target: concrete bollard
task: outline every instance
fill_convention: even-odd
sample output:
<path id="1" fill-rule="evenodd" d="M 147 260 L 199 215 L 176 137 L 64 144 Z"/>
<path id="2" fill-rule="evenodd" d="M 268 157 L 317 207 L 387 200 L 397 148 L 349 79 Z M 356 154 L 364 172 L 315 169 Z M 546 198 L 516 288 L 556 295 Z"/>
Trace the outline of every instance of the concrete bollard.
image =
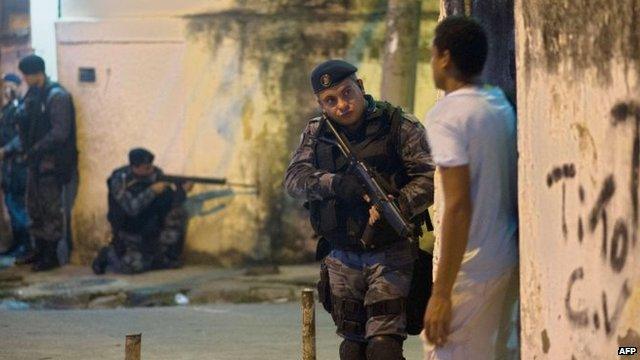
<path id="1" fill-rule="evenodd" d="M 302 307 L 302 360 L 316 360 L 316 341 L 315 337 L 316 333 L 315 318 L 315 312 L 314 289 L 303 289 L 301 299 Z"/>
<path id="2" fill-rule="evenodd" d="M 141 360 L 141 334 L 132 334 L 126 336 L 125 349 L 125 360 Z"/>

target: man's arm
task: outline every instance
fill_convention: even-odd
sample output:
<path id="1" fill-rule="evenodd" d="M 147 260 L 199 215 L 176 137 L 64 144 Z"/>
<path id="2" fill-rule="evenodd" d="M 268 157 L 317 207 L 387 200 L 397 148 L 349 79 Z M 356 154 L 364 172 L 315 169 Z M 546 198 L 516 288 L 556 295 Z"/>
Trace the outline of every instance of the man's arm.
<path id="1" fill-rule="evenodd" d="M 72 121 L 72 104 L 71 96 L 67 93 L 61 90 L 53 89 L 49 99 L 47 99 L 47 106 L 50 118 L 51 128 L 33 147 L 31 152 L 39 152 L 51 150 L 55 146 L 64 143 L 68 138 L 70 133 Z"/>
<path id="2" fill-rule="evenodd" d="M 147 207 L 149 206 L 156 197 L 156 192 L 154 191 L 152 186 L 150 186 L 135 196 L 127 189 L 127 181 L 125 176 L 114 176 L 109 182 L 109 191 L 113 194 L 116 201 L 128 216 L 136 216 Z"/>
<path id="3" fill-rule="evenodd" d="M 399 152 L 408 176 L 410 177 L 410 181 L 400 191 L 400 196 L 398 200 L 399 206 L 402 213 L 410 218 L 414 217 L 425 212 L 429 206 L 433 204 L 434 198 L 434 181 L 433 181 L 435 169 L 426 137 L 426 133 L 424 127 L 416 120 L 414 121 L 404 120 L 401 125 L 400 132 L 400 148 Z"/>
<path id="4" fill-rule="evenodd" d="M 22 151 L 22 143 L 20 138 L 19 135 L 17 135 L 9 141 L 0 148 L 0 159 L 3 159 L 8 157 L 18 152 Z"/>
<path id="5" fill-rule="evenodd" d="M 470 173 L 468 165 L 440 168 L 443 187 L 444 201 L 444 211 L 442 223 L 440 253 L 437 273 L 433 286 L 432 294 L 425 315 L 425 332 L 429 341 L 438 345 L 444 345 L 449 331 L 449 326 L 451 319 L 451 295 L 453 286 L 459 271 L 468 240 L 472 211 L 470 193 Z"/>
<path id="6" fill-rule="evenodd" d="M 314 164 L 315 152 L 315 147 L 317 140 L 317 134 L 320 122 L 316 119 L 312 119 L 307 125 L 302 135 L 300 144 L 293 154 L 291 161 L 285 173 L 284 186 L 289 195 L 296 198 L 301 198 L 309 200 L 320 200 L 333 195 L 332 184 L 335 175 L 325 171 L 317 169 Z"/>

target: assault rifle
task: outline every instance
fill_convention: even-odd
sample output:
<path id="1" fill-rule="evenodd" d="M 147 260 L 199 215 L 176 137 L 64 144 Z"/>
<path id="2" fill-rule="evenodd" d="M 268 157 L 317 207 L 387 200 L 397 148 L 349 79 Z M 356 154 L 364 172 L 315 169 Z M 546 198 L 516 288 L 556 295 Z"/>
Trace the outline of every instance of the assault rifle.
<path id="1" fill-rule="evenodd" d="M 234 187 L 255 188 L 257 185 L 241 183 L 228 182 L 226 178 L 211 178 L 203 177 L 187 176 L 183 176 L 163 174 L 158 176 L 156 181 L 170 182 L 172 183 L 181 184 L 187 182 L 206 184 L 225 185 Z"/>
<path id="2" fill-rule="evenodd" d="M 324 117 L 326 123 L 336 140 L 333 144 L 336 145 L 348 161 L 350 166 L 355 172 L 356 175 L 364 186 L 372 204 L 381 212 L 381 214 L 396 232 L 399 235 L 403 237 L 410 237 L 413 232 L 412 225 L 405 220 L 396 204 L 391 200 L 367 167 L 365 163 L 357 158 L 356 154 L 354 154 L 350 145 L 349 141 L 340 134 L 328 118 Z M 369 241 L 371 240 L 372 228 L 368 224 L 361 239 L 364 245 L 370 245 Z"/>

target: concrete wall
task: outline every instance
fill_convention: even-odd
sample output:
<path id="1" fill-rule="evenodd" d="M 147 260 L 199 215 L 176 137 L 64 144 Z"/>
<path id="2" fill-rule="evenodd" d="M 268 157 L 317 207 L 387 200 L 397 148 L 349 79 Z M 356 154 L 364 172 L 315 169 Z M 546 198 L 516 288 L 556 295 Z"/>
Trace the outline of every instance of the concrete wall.
<path id="1" fill-rule="evenodd" d="M 308 73 L 317 63 L 332 57 L 347 58 L 359 65 L 366 89 L 375 95 L 379 94 L 386 3 L 378 1 L 316 1 L 306 4 L 298 1 L 210 2 L 192 0 L 183 2 L 165 1 L 113 1 L 108 8 L 102 1 L 67 1 L 62 4 L 63 21 L 57 24 L 59 79 L 73 94 L 78 113 L 81 183 L 73 221 L 76 245 L 75 262 L 87 263 L 98 247 L 108 241 L 105 180 L 112 169 L 125 163 L 128 148 L 145 145 L 157 154 L 156 162 L 168 172 L 223 177 L 238 181 L 259 184 L 258 194 L 213 187 L 198 186 L 188 201 L 192 215 L 187 242 L 187 251 L 193 260 L 202 255 L 227 265 L 249 259 L 295 260 L 308 256 L 314 245 L 303 204 L 284 196 L 281 181 L 290 153 L 297 144 L 301 130 L 317 108 L 308 84 Z M 422 116 L 435 100 L 428 66 L 429 54 L 422 50 L 419 72 L 416 114 Z M 421 49 L 427 49 L 433 24 L 436 12 L 425 14 Z M 96 83 L 80 83 L 77 76 L 79 67 L 93 67 L 96 72 Z"/>
<path id="2" fill-rule="evenodd" d="M 640 259 L 638 199 L 640 158 L 640 0 L 614 0 L 561 2 L 553 0 L 519 1 L 516 6 L 520 174 L 522 359 L 611 359 L 616 357 L 618 346 L 640 346 Z"/>
<path id="3" fill-rule="evenodd" d="M 21 4 L 17 2 L 9 2 L 5 1 L 0 4 L 0 39 L 0 69 L 0 73 L 14 73 L 18 74 L 18 65 L 20 58 L 33 52 L 30 41 L 30 23 L 29 8 L 28 4 Z"/>

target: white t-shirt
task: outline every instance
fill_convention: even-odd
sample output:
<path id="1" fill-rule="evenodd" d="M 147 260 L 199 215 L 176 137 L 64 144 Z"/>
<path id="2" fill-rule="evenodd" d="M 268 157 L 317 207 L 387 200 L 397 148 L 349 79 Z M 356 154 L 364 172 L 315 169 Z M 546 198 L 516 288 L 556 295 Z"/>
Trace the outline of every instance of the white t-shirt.
<path id="1" fill-rule="evenodd" d="M 467 277 L 476 281 L 487 281 L 500 275 L 508 268 L 517 263 L 517 170 L 516 125 L 515 112 L 500 88 L 486 86 L 484 87 L 466 87 L 447 94 L 427 115 L 426 122 L 427 135 L 435 164 L 441 167 L 452 167 L 466 165 L 470 168 L 472 215 L 468 242 L 458 277 Z M 434 261 L 434 270 L 439 258 L 440 248 L 436 242 Z M 443 214 L 444 206 L 441 202 L 439 214 Z"/>

